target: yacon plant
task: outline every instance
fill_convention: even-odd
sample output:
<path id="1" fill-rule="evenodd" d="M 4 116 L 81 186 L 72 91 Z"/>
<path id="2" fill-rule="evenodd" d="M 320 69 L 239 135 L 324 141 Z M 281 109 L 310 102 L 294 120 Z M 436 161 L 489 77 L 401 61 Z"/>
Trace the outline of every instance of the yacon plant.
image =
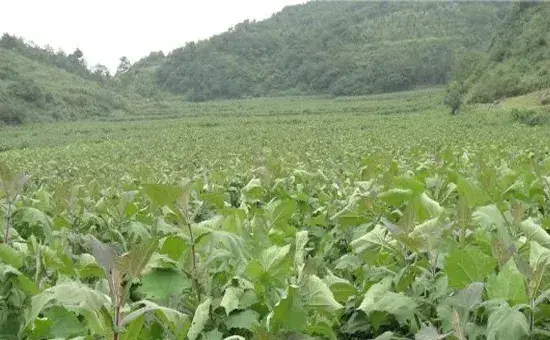
<path id="1" fill-rule="evenodd" d="M 27 175 L 23 174 L 16 176 L 12 174 L 8 167 L 4 164 L 0 164 L 0 199 L 3 195 L 6 201 L 5 216 L 5 228 L 2 242 L 9 243 L 10 230 L 12 226 L 12 219 L 16 201 L 22 190 L 29 178 Z"/>
<path id="2" fill-rule="evenodd" d="M 158 245 L 158 239 L 152 239 L 134 247 L 131 251 L 121 255 L 118 255 L 113 247 L 105 244 L 89 234 L 88 241 L 93 255 L 105 271 L 109 286 L 111 301 L 114 313 L 113 320 L 114 329 L 113 340 L 117 340 L 119 336 L 121 326 L 123 325 L 123 316 L 121 312 L 128 296 L 132 280 L 139 277 Z"/>

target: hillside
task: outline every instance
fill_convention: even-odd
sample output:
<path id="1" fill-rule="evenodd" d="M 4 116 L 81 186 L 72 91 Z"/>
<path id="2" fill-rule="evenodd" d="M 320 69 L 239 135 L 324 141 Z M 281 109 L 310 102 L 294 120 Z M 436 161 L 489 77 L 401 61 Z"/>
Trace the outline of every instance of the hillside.
<path id="1" fill-rule="evenodd" d="M 514 6 L 493 40 L 487 53 L 479 59 L 468 72 L 458 71 L 464 75 L 455 79 L 463 84 L 467 91 L 466 100 L 470 102 L 487 103 L 504 98 L 517 96 L 545 89 L 550 87 L 550 4 L 539 2 L 523 2 Z"/>
<path id="2" fill-rule="evenodd" d="M 92 71 L 86 66 L 79 52 L 67 55 L 61 52 L 55 53 L 47 49 L 32 46 L 13 36 L 4 35 L 0 42 L 0 124 L 19 124 L 33 122 L 63 121 L 131 114 L 132 110 L 128 96 L 120 94 L 116 87 L 116 83 L 109 80 L 109 76 L 106 72 Z"/>
<path id="3" fill-rule="evenodd" d="M 196 101 L 209 99 L 292 94 L 313 94 L 356 95 L 407 90 L 417 86 L 445 84 L 449 79 L 453 55 L 456 51 L 485 50 L 492 34 L 500 24 L 509 5 L 500 3 L 418 2 L 329 2 L 313 1 L 304 5 L 292 6 L 261 22 L 243 22 L 222 34 L 175 50 L 165 57 L 146 58 L 146 68 L 135 65 L 129 72 L 146 83 L 156 83 L 161 89 L 177 94 L 185 95 L 187 99 Z"/>

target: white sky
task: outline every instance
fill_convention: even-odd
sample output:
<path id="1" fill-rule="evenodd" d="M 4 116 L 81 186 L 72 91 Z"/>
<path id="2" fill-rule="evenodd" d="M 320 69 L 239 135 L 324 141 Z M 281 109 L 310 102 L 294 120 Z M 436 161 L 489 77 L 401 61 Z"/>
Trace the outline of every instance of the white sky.
<path id="1" fill-rule="evenodd" d="M 260 20 L 269 17 L 286 6 L 306 2 L 305 0 L 141 0 L 0 0 L 0 33 L 11 33 L 42 46 L 49 44 L 56 50 L 60 48 L 69 54 L 79 47 L 83 52 L 85 58 L 90 66 L 101 63 L 109 67 L 113 72 L 116 68 L 120 57 L 126 55 L 132 63 L 154 51 L 162 50 L 166 53 L 191 41 L 207 38 L 223 31 L 246 19 Z"/>

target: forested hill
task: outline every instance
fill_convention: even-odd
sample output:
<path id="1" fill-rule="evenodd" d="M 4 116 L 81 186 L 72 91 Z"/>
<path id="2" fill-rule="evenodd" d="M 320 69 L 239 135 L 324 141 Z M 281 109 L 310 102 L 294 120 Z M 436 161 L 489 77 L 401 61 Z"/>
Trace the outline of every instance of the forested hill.
<path id="1" fill-rule="evenodd" d="M 455 80 L 459 82 L 461 87 L 465 88 L 466 100 L 470 102 L 490 102 L 504 98 L 521 95 L 545 89 L 550 88 L 550 3 L 533 1 L 517 3 L 510 10 L 506 18 L 494 38 L 487 53 L 472 55 L 462 61 L 462 67 L 456 71 Z"/>
<path id="2" fill-rule="evenodd" d="M 101 65 L 90 68 L 86 63 L 82 51 L 76 50 L 72 53 L 66 53 L 62 51 L 56 51 L 48 47 L 38 47 L 24 41 L 20 38 L 5 33 L 0 40 L 0 124 L 19 124 L 33 122 L 41 122 L 97 118 L 129 114 L 133 112 L 129 95 L 122 95 L 121 86 L 110 76 L 106 67 Z"/>
<path id="3" fill-rule="evenodd" d="M 183 95 L 190 100 L 290 94 L 317 94 L 354 95 L 405 90 L 420 85 L 444 84 L 449 80 L 453 53 L 462 50 L 483 50 L 487 48 L 493 34 L 501 23 L 509 4 L 503 3 L 445 1 L 437 2 L 394 2 L 390 1 L 370 2 L 339 2 L 313 1 L 302 5 L 292 6 L 261 22 L 243 22 L 226 32 L 197 43 L 190 43 L 151 63 L 146 61 L 143 71 L 137 64 L 130 72 L 142 81 L 156 83 L 160 89 Z"/>

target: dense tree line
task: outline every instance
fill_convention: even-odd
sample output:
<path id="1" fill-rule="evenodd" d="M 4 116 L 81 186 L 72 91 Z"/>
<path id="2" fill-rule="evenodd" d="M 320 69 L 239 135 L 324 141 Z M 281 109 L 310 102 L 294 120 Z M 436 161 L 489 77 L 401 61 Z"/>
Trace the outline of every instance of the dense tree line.
<path id="1" fill-rule="evenodd" d="M 469 53 L 462 57 L 462 61 L 455 66 L 454 79 L 463 89 L 463 100 L 469 102 L 488 103 L 508 97 L 518 96 L 550 87 L 550 4 L 538 1 L 528 1 L 514 4 L 503 23 L 499 28 L 486 53 L 476 55 Z"/>
<path id="2" fill-rule="evenodd" d="M 442 2 L 329 2 L 313 1 L 304 5 L 288 7 L 269 19 L 261 22 L 244 21 L 225 33 L 197 43 L 190 43 L 159 60 L 152 75 L 151 65 L 147 68 L 148 80 L 153 79 L 162 90 L 185 95 L 188 100 L 200 100 L 288 94 L 317 94 L 354 95 L 405 90 L 420 85 L 446 84 L 450 79 L 454 53 L 461 50 L 484 50 L 490 41 L 490 37 L 505 15 L 509 4 L 495 3 L 446 1 Z M 138 75 L 141 69 L 135 65 L 133 74 Z"/>

